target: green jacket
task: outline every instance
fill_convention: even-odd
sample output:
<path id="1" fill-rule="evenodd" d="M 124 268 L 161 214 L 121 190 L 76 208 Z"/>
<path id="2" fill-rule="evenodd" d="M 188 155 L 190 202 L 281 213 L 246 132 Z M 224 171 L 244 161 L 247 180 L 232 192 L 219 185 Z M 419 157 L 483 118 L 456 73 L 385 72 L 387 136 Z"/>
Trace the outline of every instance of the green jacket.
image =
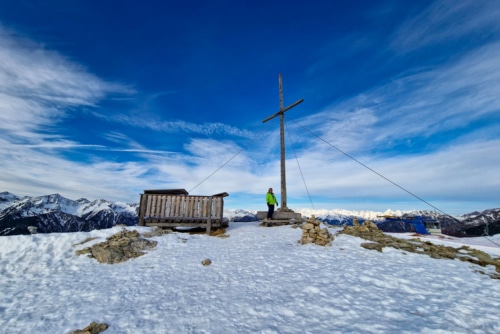
<path id="1" fill-rule="evenodd" d="M 278 203 L 278 202 L 274 194 L 268 192 L 266 195 L 266 200 L 267 204 L 272 205 L 274 205 Z"/>

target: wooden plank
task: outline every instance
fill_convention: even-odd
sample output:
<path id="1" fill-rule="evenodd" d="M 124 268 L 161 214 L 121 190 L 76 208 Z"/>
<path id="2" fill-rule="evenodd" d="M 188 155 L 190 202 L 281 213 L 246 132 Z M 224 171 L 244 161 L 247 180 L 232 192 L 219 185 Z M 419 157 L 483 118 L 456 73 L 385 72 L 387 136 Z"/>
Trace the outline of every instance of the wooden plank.
<path id="1" fill-rule="evenodd" d="M 201 218 L 203 215 L 203 199 L 202 197 L 198 197 L 197 200 L 197 212 L 196 216 Z"/>
<path id="2" fill-rule="evenodd" d="M 174 212 L 173 216 L 175 216 L 179 217 L 180 215 L 180 206 L 181 200 L 180 202 L 180 197 L 174 197 Z"/>
<path id="3" fill-rule="evenodd" d="M 217 217 L 217 199 L 212 197 L 211 200 L 211 219 L 215 219 L 213 218 Z"/>
<path id="4" fill-rule="evenodd" d="M 198 200 L 197 197 L 193 197 L 195 196 L 191 197 L 189 202 L 188 209 L 188 217 L 196 217 L 196 204 Z"/>
<path id="5" fill-rule="evenodd" d="M 177 200 L 179 204 L 178 207 L 178 212 L 177 216 L 180 217 L 184 217 L 185 210 L 184 209 L 185 202 L 186 198 L 184 197 L 185 198 L 178 197 Z"/>
<path id="6" fill-rule="evenodd" d="M 191 196 L 189 208 L 188 217 L 195 218 L 193 217 L 197 217 L 196 210 L 199 199 L 197 196 Z"/>
<path id="7" fill-rule="evenodd" d="M 151 217 L 152 213 L 151 214 L 152 202 L 152 197 L 150 195 L 146 195 L 147 197 L 147 211 L 146 215 L 147 217 Z"/>
<path id="8" fill-rule="evenodd" d="M 188 203 L 190 199 L 190 197 L 185 196 L 182 198 L 182 202 L 181 207 L 182 208 L 181 212 L 181 216 L 184 217 L 189 217 L 188 214 Z"/>
<path id="9" fill-rule="evenodd" d="M 167 196 L 166 198 L 165 213 L 165 217 L 171 216 L 172 214 L 172 207 L 173 205 L 172 200 L 173 196 Z"/>
<path id="10" fill-rule="evenodd" d="M 148 209 L 147 216 L 150 217 L 151 217 L 153 213 L 152 212 L 153 202 L 152 204 L 153 198 L 153 197 L 149 195 L 147 195 L 148 197 Z"/>
<path id="11" fill-rule="evenodd" d="M 176 196 L 172 196 L 170 197 L 171 201 L 170 216 L 172 217 L 176 215 L 176 206 L 177 198 Z"/>
<path id="12" fill-rule="evenodd" d="M 183 201 L 184 205 L 183 217 L 192 217 L 192 204 L 194 199 L 190 196 L 186 196 Z"/>
<path id="13" fill-rule="evenodd" d="M 155 208 L 156 196 L 152 195 L 154 196 L 150 196 L 150 208 L 149 217 L 148 217 L 151 222 L 154 222 L 158 221 L 156 219 Z"/>
<path id="14" fill-rule="evenodd" d="M 220 197 L 219 208 L 219 216 L 217 216 L 221 219 L 223 219 L 224 211 L 224 198 L 222 197 Z"/>
<path id="15" fill-rule="evenodd" d="M 154 196 L 154 217 L 158 222 L 161 217 L 160 213 L 161 211 L 160 201 L 160 197 L 156 195 L 152 195 Z"/>
<path id="16" fill-rule="evenodd" d="M 187 197 L 186 195 L 186 199 L 184 201 L 184 217 L 191 217 L 191 210 L 193 201 L 193 197 Z"/>
<path id="17" fill-rule="evenodd" d="M 200 210 L 201 198 L 199 197 L 195 197 L 193 204 L 192 218 L 193 217 L 199 217 L 200 215 Z"/>
<path id="18" fill-rule="evenodd" d="M 149 205 L 148 199 L 149 201 L 148 195 L 141 195 L 142 198 L 144 203 L 144 217 L 147 217 L 149 213 L 148 205 Z"/>
<path id="19" fill-rule="evenodd" d="M 189 212 L 189 202 L 191 201 L 191 197 L 185 197 L 183 200 L 183 217 L 190 217 Z"/>
<path id="20" fill-rule="evenodd" d="M 184 189 L 158 189 L 156 190 L 144 190 L 144 194 L 164 195 L 188 195 L 188 192 Z"/>
<path id="21" fill-rule="evenodd" d="M 160 217 L 165 217 L 165 211 L 166 207 L 165 209 L 166 201 L 166 196 L 162 195 L 164 196 L 160 196 Z"/>
<path id="22" fill-rule="evenodd" d="M 190 217 L 197 217 L 197 209 L 199 198 L 197 197 L 193 197 L 192 204 L 191 208 Z"/>
<path id="23" fill-rule="evenodd" d="M 211 218 L 212 214 L 212 211 L 213 197 L 210 197 L 209 202 L 210 209 L 209 210 L 209 215 L 207 223 L 206 232 L 208 234 L 212 233 L 211 232 L 212 224 Z"/>
<path id="24" fill-rule="evenodd" d="M 201 198 L 197 198 L 196 205 L 196 210 L 194 216 L 199 217 L 201 216 L 202 211 L 201 207 L 202 209 L 202 200 Z"/>
<path id="25" fill-rule="evenodd" d="M 208 198 L 204 197 L 202 201 L 202 212 L 201 217 L 204 218 L 208 218 L 209 214 L 209 207 Z"/>
<path id="26" fill-rule="evenodd" d="M 162 217 L 161 210 L 162 212 L 162 207 L 161 205 L 162 201 L 161 196 L 156 196 L 156 214 L 157 218 L 161 218 Z"/>
<path id="27" fill-rule="evenodd" d="M 223 212 L 221 209 L 222 207 L 222 198 L 220 197 L 214 197 L 213 200 L 214 201 L 213 206 L 214 214 L 213 212 L 213 217 L 218 218 L 222 218 Z"/>
<path id="28" fill-rule="evenodd" d="M 156 218 L 158 217 L 157 208 L 157 201 L 158 197 L 154 195 L 152 195 L 152 216 Z"/>
<path id="29" fill-rule="evenodd" d="M 146 196 L 142 194 L 140 196 L 139 216 L 139 226 L 144 226 L 144 217 L 146 210 L 147 196 Z"/>
<path id="30" fill-rule="evenodd" d="M 161 196 L 156 196 L 156 217 L 159 218 L 163 215 L 161 215 L 162 208 L 161 203 L 162 201 Z"/>
<path id="31" fill-rule="evenodd" d="M 197 216 L 201 218 L 203 218 L 204 214 L 204 198 L 202 197 L 201 196 L 198 200 L 199 209 L 198 214 Z"/>

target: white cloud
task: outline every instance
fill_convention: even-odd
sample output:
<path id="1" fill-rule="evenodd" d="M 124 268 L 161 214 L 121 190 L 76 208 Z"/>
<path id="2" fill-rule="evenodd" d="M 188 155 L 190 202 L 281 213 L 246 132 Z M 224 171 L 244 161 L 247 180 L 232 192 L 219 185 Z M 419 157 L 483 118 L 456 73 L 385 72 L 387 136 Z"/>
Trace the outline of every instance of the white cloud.
<path id="1" fill-rule="evenodd" d="M 146 118 L 141 116 L 125 114 L 125 113 L 111 115 L 94 112 L 93 115 L 113 123 L 120 123 L 139 128 L 146 129 L 161 133 L 175 133 L 196 134 L 206 136 L 216 136 L 218 135 L 233 136 L 251 139 L 255 137 L 254 133 L 248 130 L 239 128 L 234 126 L 222 123 L 195 123 L 182 120 L 166 120 L 160 119 L 156 116 L 152 115 Z"/>
<path id="2" fill-rule="evenodd" d="M 500 68 L 496 57 L 500 52 L 500 43 L 493 43 L 466 55 L 454 63 L 444 66 L 401 77 L 346 101 L 330 106 L 322 112 L 298 121 L 326 140 L 350 153 L 359 150 L 371 150 L 378 147 L 390 147 L 394 140 L 411 140 L 416 137 L 426 137 L 448 131 L 457 131 L 457 138 L 475 131 L 473 128 L 466 129 L 475 121 L 485 119 L 498 113 L 500 109 L 498 94 L 500 90 Z"/>
<path id="3" fill-rule="evenodd" d="M 382 159 L 376 159 L 368 157 L 358 158 L 364 163 L 377 172 L 414 194 L 431 203 L 445 201 L 452 202 L 479 201 L 496 202 L 500 201 L 500 181 L 497 176 L 500 163 L 500 139 L 491 141 L 476 142 L 449 147 L 440 151 L 418 155 L 398 156 Z M 314 195 L 321 195 L 326 198 L 339 201 L 349 199 L 380 199 L 389 202 L 396 201 L 413 201 L 419 205 L 423 205 L 419 200 L 353 161 L 346 158 L 338 157 L 336 161 L 325 162 L 317 151 L 301 157 L 301 169 L 305 177 L 310 192 Z M 289 166 L 288 181 L 289 194 L 297 196 L 306 196 L 306 190 L 302 183 L 301 176 L 292 159 L 286 164 Z M 335 152 L 331 150 L 328 155 L 335 156 Z"/>
<path id="4" fill-rule="evenodd" d="M 0 156 L 2 156 L 0 181 L 3 189 L 13 192 L 20 196 L 27 195 L 42 195 L 52 193 L 59 193 L 69 198 L 82 197 L 93 199 L 97 196 L 104 198 L 113 198 L 117 200 L 130 201 L 130 193 L 139 193 L 142 187 L 139 181 L 141 175 L 148 172 L 147 166 L 135 162 L 123 163 L 116 163 L 104 161 L 98 161 L 87 163 L 72 161 L 50 154 L 50 150 L 13 145 L 1 140 Z"/>
<path id="5" fill-rule="evenodd" d="M 221 123 L 195 123 L 182 120 L 164 120 L 132 116 L 125 111 L 120 114 L 94 113 L 112 124 L 128 125 L 154 134 L 179 133 L 212 139 L 181 137 L 185 152 L 174 152 L 151 148 L 123 129 L 107 131 L 102 137 L 118 146 L 113 148 L 79 143 L 60 135 L 55 127 L 59 121 L 82 106 L 94 107 L 111 93 L 132 93 L 129 87 L 104 81 L 63 56 L 27 41 L 20 41 L 0 27 L 0 42 L 7 47 L 0 49 L 0 179 L 3 188 L 21 195 L 39 195 L 57 192 L 68 197 L 103 198 L 124 201 L 137 201 L 143 189 L 158 188 L 185 188 L 199 194 L 210 194 L 226 191 L 238 198 L 241 208 L 262 204 L 262 196 L 269 187 L 280 189 L 279 143 L 278 128 L 275 124 L 258 133 Z M 315 114 L 299 119 L 299 123 L 321 138 L 315 137 L 292 122 L 287 123 L 292 132 L 286 143 L 294 142 L 302 173 L 297 167 L 293 151 L 287 148 L 287 174 L 288 196 L 308 205 L 307 193 L 302 180 L 303 174 L 310 194 L 322 202 L 362 203 L 357 209 L 366 209 L 364 200 L 378 201 L 419 202 L 408 194 L 330 147 L 327 142 L 350 154 L 386 177 L 434 204 L 470 201 L 498 201 L 500 184 L 497 180 L 500 152 L 500 145 L 498 124 L 490 124 L 488 129 L 465 129 L 474 122 L 486 120 L 499 112 L 500 70 L 497 59 L 500 49 L 500 43 L 490 43 L 445 66 L 415 70 L 355 97 L 332 105 Z M 442 13 L 444 2 L 439 2 L 424 15 L 407 24 L 400 31 L 411 31 L 408 41 L 415 41 L 415 47 L 430 45 L 455 33 L 445 28 L 441 34 L 432 35 L 437 26 L 423 27 L 435 17 L 455 18 L 473 3 L 464 1 L 449 13 Z M 420 150 L 418 154 L 392 151 L 390 155 L 376 152 L 391 150 L 396 143 L 406 142 L 409 148 L 416 139 L 428 137 L 446 131 L 457 131 L 456 137 Z M 105 155 L 82 154 L 83 149 L 106 151 L 128 152 L 134 157 L 122 162 L 114 162 Z M 53 153 L 62 148 L 71 149 L 63 152 L 68 155 L 83 155 L 82 163 Z M 478 20 L 465 24 L 464 30 L 475 31 Z M 397 37 L 394 45 L 411 47 Z M 220 136 L 235 140 L 215 140 Z M 490 16 L 485 26 L 493 25 Z M 132 162 L 138 156 L 142 162 Z"/>
<path id="6" fill-rule="evenodd" d="M 494 1 L 487 1 L 465 0 L 460 1 L 448 0 L 439 0 L 434 2 L 424 11 L 420 14 L 407 20 L 396 32 L 393 37 L 392 49 L 402 53 L 413 51 L 422 47 L 431 46 L 464 38 L 470 38 L 474 36 L 483 37 L 486 35 L 498 35 L 500 31 L 499 19 L 500 15 L 500 6 L 498 2 Z"/>
<path id="7" fill-rule="evenodd" d="M 40 141 L 43 137 L 38 131 L 51 132 L 68 113 L 73 112 L 73 107 L 92 106 L 105 96 L 113 93 L 128 94 L 133 92 L 129 87 L 104 81 L 89 73 L 81 66 L 53 51 L 48 50 L 43 46 L 21 38 L 0 26 L 0 80 L 0 128 L 2 135 L 16 138 L 17 140 L 30 142 L 34 140 Z"/>
<path id="8" fill-rule="evenodd" d="M 2 172 L 0 179 L 2 189 L 17 192 L 21 195 L 37 195 L 58 192 L 69 197 L 75 195 L 93 197 L 98 194 L 104 197 L 126 198 L 120 190 L 124 188 L 123 179 L 137 180 L 146 168 L 136 163 L 112 163 L 99 161 L 86 164 L 72 161 L 56 154 L 56 149 L 104 149 L 101 145 L 81 144 L 59 134 L 57 126 L 68 114 L 83 106 L 95 106 L 101 99 L 110 94 L 130 94 L 134 91 L 123 85 L 107 82 L 86 71 L 86 69 L 53 51 L 47 50 L 44 46 L 22 38 L 0 26 L 0 115 L 0 168 Z M 137 185 L 132 181 L 126 185 L 134 190 Z"/>

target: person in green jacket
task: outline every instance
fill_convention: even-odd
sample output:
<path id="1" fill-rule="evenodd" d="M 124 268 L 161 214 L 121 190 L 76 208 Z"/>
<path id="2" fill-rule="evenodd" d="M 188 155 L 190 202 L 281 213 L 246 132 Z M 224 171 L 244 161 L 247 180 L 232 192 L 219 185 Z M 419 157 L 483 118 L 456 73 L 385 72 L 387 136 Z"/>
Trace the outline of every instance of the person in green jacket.
<path id="1" fill-rule="evenodd" d="M 271 220 L 273 217 L 275 205 L 278 205 L 278 202 L 273 192 L 273 189 L 271 188 L 270 187 L 266 195 L 266 200 L 268 207 L 267 219 Z"/>

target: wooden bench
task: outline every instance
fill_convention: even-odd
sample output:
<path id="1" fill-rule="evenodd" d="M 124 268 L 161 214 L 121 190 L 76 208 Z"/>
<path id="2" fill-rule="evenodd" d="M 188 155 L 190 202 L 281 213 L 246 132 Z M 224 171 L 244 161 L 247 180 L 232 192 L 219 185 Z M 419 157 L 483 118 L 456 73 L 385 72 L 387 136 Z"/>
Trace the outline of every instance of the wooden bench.
<path id="1" fill-rule="evenodd" d="M 165 190 L 146 190 L 141 195 L 139 211 L 139 226 L 156 226 L 169 228 L 182 227 L 204 227 L 209 234 L 212 228 L 218 228 L 227 227 L 227 220 L 223 218 L 224 197 L 228 196 L 227 192 L 209 196 L 196 196 L 190 195 L 183 189 L 169 189 Z"/>

